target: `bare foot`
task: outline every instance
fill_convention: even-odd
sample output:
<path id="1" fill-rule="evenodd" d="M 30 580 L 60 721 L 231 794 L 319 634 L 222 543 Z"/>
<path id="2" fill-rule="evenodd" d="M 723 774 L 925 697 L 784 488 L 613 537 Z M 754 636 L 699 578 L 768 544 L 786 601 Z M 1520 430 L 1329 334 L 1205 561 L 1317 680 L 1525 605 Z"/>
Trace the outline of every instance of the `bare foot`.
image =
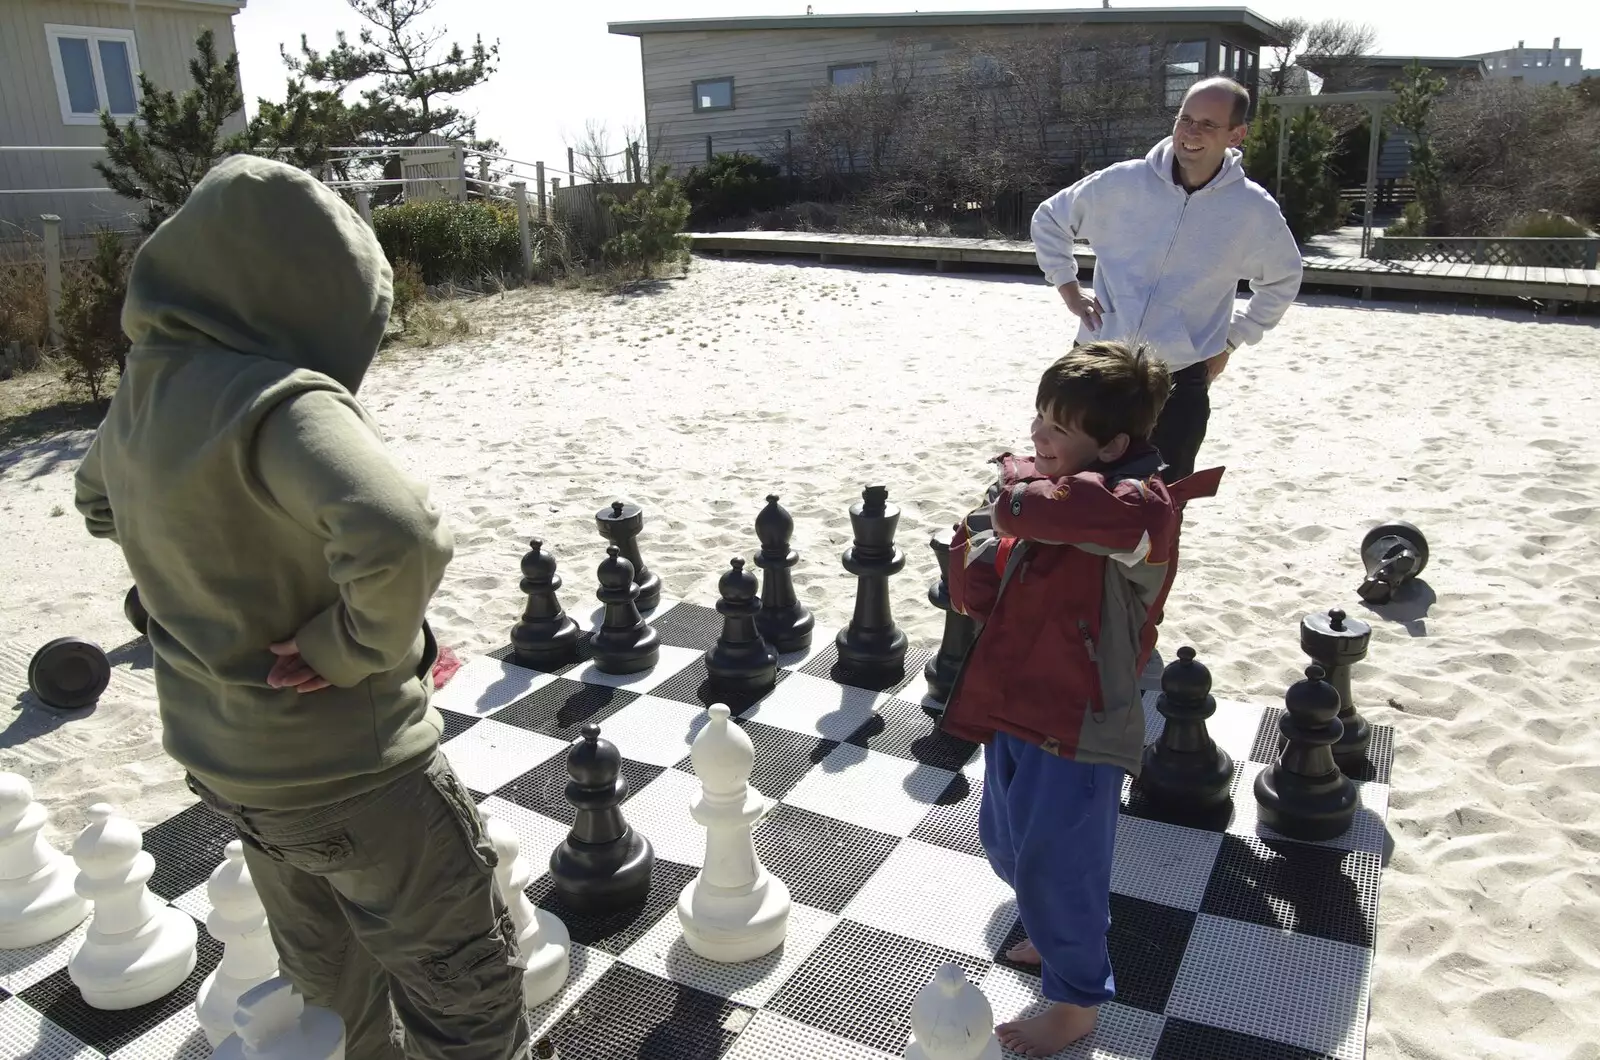
<path id="1" fill-rule="evenodd" d="M 996 1033 L 1000 1042 L 1006 1049 L 1025 1057 L 1049 1057 L 1091 1033 L 1096 1023 L 1098 1009 L 1058 1003 L 1044 1012 L 1031 1018 L 997 1026 Z"/>
<path id="2" fill-rule="evenodd" d="M 1005 958 L 1018 963 L 1036 965 L 1042 963 L 1041 956 L 1032 942 L 1026 937 L 1005 952 Z"/>

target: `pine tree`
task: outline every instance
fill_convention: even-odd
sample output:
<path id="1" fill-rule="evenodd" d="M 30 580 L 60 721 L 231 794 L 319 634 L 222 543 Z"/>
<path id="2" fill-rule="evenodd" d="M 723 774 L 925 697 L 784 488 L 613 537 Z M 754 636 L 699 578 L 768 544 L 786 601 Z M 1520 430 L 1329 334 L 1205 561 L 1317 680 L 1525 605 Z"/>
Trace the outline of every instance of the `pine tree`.
<path id="1" fill-rule="evenodd" d="M 351 142 L 374 146 L 409 145 L 426 132 L 492 150 L 498 145 L 476 139 L 476 120 L 445 100 L 483 83 L 494 73 L 499 43 L 485 46 L 480 35 L 469 52 L 455 42 L 442 55 L 435 52 L 446 31 L 420 28 L 415 24 L 435 6 L 437 0 L 347 0 L 351 8 L 371 25 L 361 27 L 356 44 L 342 31 L 336 34 L 336 46 L 324 53 L 312 48 L 302 34 L 299 57 L 282 50 L 284 62 L 294 74 L 338 98 L 361 82 L 377 77 L 377 84 L 362 91 L 359 100 L 349 104 L 349 117 L 358 135 Z"/>
<path id="2" fill-rule="evenodd" d="M 1333 161 L 1337 137 L 1333 126 L 1311 107 L 1305 108 L 1288 120 L 1281 188 L 1277 185 L 1279 140 L 1278 108 L 1269 95 L 1262 97 L 1248 137 L 1243 145 L 1245 170 L 1252 179 L 1274 193 L 1292 234 L 1301 243 L 1337 223 L 1341 207 Z"/>
<path id="3" fill-rule="evenodd" d="M 1416 191 L 1415 212 L 1408 207 L 1407 214 L 1414 225 L 1418 220 L 1423 231 L 1417 235 L 1439 235 L 1443 219 L 1439 162 L 1432 148 L 1428 125 L 1433 101 L 1449 87 L 1446 80 L 1414 60 L 1405 70 L 1405 76 L 1391 85 L 1398 97 L 1389 107 L 1390 120 L 1411 133 L 1409 177 Z"/>
<path id="4" fill-rule="evenodd" d="M 156 86 L 142 71 L 139 75 L 140 97 L 137 119 L 122 127 L 105 111 L 100 120 L 106 136 L 106 160 L 93 164 L 113 192 L 144 204 L 145 214 L 139 226 L 149 233 L 180 206 L 211 167 L 226 156 L 255 149 L 261 130 L 253 125 L 239 133 L 223 136 L 224 123 L 244 109 L 237 54 L 219 63 L 213 32 L 206 28 L 196 40 L 197 55 L 188 64 L 194 86 L 180 96 Z"/>

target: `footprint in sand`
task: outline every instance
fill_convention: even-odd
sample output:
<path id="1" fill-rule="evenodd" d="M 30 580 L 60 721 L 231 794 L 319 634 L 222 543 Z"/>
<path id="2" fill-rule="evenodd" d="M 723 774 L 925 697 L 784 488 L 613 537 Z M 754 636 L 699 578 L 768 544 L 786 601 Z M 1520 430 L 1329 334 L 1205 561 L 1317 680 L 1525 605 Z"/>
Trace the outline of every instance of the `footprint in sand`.
<path id="1" fill-rule="evenodd" d="M 1568 503 L 1581 502 L 1589 499 L 1588 495 L 1570 490 L 1546 486 L 1530 486 L 1521 491 L 1521 496 L 1529 500 L 1541 503 L 1551 503 L 1564 502 Z"/>
<path id="2" fill-rule="evenodd" d="M 1591 507 L 1573 509 L 1552 513 L 1554 518 L 1566 522 L 1581 525 L 1591 525 L 1599 521 L 1596 516 L 1600 514 L 1600 508 Z"/>

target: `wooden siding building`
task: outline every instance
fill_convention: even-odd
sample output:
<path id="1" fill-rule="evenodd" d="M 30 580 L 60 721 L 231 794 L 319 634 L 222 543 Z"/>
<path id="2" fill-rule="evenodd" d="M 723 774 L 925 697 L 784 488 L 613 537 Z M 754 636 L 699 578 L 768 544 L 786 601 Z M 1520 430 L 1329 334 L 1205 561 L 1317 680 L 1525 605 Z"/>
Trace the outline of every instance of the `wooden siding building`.
<path id="1" fill-rule="evenodd" d="M 220 60 L 236 51 L 232 19 L 248 0 L 2 0 L 0 6 L 0 144 L 8 148 L 97 147 L 105 142 L 98 114 L 106 109 L 124 123 L 136 112 L 140 71 L 161 87 L 181 93 L 192 85 L 188 66 L 195 53 L 195 40 L 204 28 L 213 30 Z M 63 189 L 105 188 L 92 164 L 104 157 L 99 151 L 3 150 L 0 161 L 0 246 L 41 232 L 41 214 L 59 215 L 65 237 L 81 236 L 100 226 L 129 229 L 138 206 L 108 191 L 70 192 Z M 242 115 L 232 119 L 243 129 Z"/>
<path id="2" fill-rule="evenodd" d="M 820 91 L 867 78 L 897 50 L 913 54 L 918 78 L 935 74 L 961 41 L 1005 41 L 1072 33 L 1089 48 L 1095 39 L 1148 39 L 1152 89 L 1162 90 L 1174 113 L 1188 85 L 1205 76 L 1230 75 L 1254 91 L 1259 78 L 1259 52 L 1282 36 L 1278 26 L 1245 7 L 1192 8 L 1096 9 L 724 18 L 610 23 L 610 33 L 639 37 L 651 164 L 669 163 L 677 172 L 705 161 L 709 153 L 747 152 L 773 158 L 792 137 L 798 141 L 808 109 Z"/>

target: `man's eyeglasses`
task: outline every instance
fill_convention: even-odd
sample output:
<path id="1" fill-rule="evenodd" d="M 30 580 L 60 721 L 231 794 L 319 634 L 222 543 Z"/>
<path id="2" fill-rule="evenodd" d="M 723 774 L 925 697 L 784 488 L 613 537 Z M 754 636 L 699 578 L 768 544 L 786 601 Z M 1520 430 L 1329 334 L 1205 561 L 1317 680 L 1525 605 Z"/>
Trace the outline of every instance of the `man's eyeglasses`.
<path id="1" fill-rule="evenodd" d="M 1225 127 L 1209 121 L 1196 122 L 1187 115 L 1180 115 L 1177 120 L 1177 124 L 1182 127 L 1199 131 L 1206 134 L 1212 134 L 1222 130 Z"/>

